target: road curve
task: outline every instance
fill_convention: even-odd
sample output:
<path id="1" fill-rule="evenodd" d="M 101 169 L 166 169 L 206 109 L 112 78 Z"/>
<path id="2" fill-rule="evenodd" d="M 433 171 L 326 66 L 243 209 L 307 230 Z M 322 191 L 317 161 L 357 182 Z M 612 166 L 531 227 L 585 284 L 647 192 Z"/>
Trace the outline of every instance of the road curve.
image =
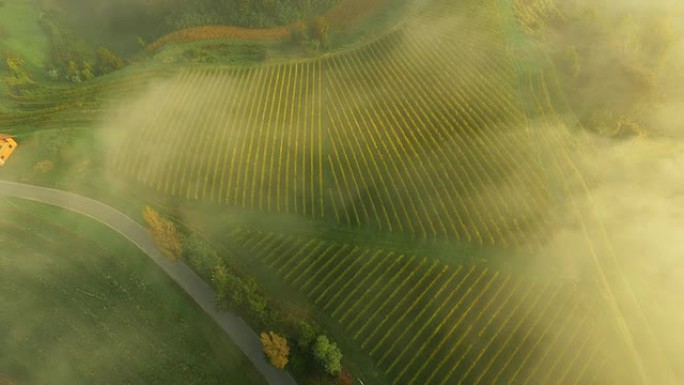
<path id="1" fill-rule="evenodd" d="M 176 282 L 230 337 L 247 356 L 270 385 L 297 385 L 289 373 L 276 369 L 267 362 L 263 354 L 258 336 L 243 320 L 231 312 L 219 311 L 215 308 L 214 294 L 211 288 L 196 274 L 182 262 L 174 262 L 162 256 L 156 247 L 152 238 L 144 227 L 119 211 L 101 202 L 72 193 L 56 189 L 5 181 L 0 181 L 0 196 L 20 198 L 44 203 L 60 207 L 92 218 L 118 232 L 144 252 Z"/>

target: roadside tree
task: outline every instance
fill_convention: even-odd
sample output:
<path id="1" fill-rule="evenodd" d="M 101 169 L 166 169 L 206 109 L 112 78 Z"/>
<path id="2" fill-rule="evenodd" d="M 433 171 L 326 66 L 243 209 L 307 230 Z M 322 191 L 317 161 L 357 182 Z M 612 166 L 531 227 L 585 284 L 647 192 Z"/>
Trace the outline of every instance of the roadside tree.
<path id="1" fill-rule="evenodd" d="M 260 339 L 264 352 L 273 366 L 279 369 L 283 369 L 288 363 L 289 351 L 289 347 L 286 339 L 271 331 L 267 333 L 265 332 L 261 332 Z"/>

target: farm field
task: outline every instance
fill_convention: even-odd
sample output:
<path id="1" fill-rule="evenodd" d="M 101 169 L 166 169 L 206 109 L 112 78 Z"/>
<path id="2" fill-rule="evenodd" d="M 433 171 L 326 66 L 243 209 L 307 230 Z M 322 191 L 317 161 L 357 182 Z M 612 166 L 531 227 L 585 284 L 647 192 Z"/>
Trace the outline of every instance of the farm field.
<path id="1" fill-rule="evenodd" d="M 220 64 L 173 61 L 205 43 L 167 44 L 160 55 L 132 64 L 124 70 L 74 86 L 44 86 L 37 92 L 7 94 L 12 113 L 0 107 L 0 129 L 10 135 L 38 131 L 12 161 L 21 166 L 3 175 L 77 190 L 122 206 L 133 217 L 148 203 L 236 256 L 279 303 L 296 308 L 324 327 L 343 349 L 346 368 L 369 384 L 612 384 L 667 377 L 658 365 L 621 369 L 623 365 L 657 360 L 645 317 L 620 274 L 620 263 L 590 192 L 595 182 L 585 168 L 598 150 L 579 129 L 550 60 L 524 36 L 539 33 L 537 26 L 561 16 L 551 0 L 529 2 L 513 0 L 414 0 L 405 20 L 360 44 L 315 56 L 284 60 L 275 54 L 258 63 L 240 59 Z M 140 297 L 156 306 L 154 314 L 138 307 L 142 315 L 120 317 L 116 328 L 92 309 L 106 338 L 119 340 L 120 323 L 179 318 L 181 335 L 168 324 L 153 333 L 151 346 L 178 371 L 159 373 L 152 367 L 135 366 L 143 382 L 189 377 L 198 370 L 215 379 L 234 371 L 235 383 L 250 383 L 252 374 L 232 370 L 242 362 L 229 346 L 213 340 L 211 326 L 202 326 L 206 342 L 187 342 L 197 315 L 179 299 L 160 299 L 140 291 Z M 5 208 L 28 224 L 0 221 L 10 250 L 21 251 L 30 226 L 45 226 L 30 215 L 32 205 Z M 331 10 L 342 16 L 330 27 L 343 29 L 377 5 L 401 13 L 400 1 L 367 1 L 347 0 Z M 54 220 L 30 251 L 36 259 L 53 263 L 47 251 L 62 237 L 79 238 Z M 559 239 L 568 260 L 546 258 L 544 251 L 559 227 L 582 236 Z M 109 255 L 103 242 L 79 240 L 85 246 L 73 259 L 83 267 L 87 258 Z M 136 300 L 116 277 L 110 282 L 91 278 L 83 284 L 104 298 L 106 284 Z M 110 268 L 144 269 L 142 262 L 110 262 L 92 267 L 94 276 L 111 276 Z M 0 372 L 22 381 L 28 370 L 0 362 Z M 81 147 L 54 146 L 49 142 L 68 135 L 82 138 Z M 110 361 L 126 362 L 141 353 L 124 345 Z M 38 162 L 54 156 L 57 170 L 43 173 Z M 185 353 L 210 358 L 182 367 Z M 193 30 L 199 34 L 243 31 L 203 27 Z M 87 360 L 74 376 L 93 375 Z M 76 302 L 68 316 L 82 310 Z M 17 283 L 1 282 L 16 292 Z M 77 320 L 62 327 L 77 329 Z M 79 336 L 100 335 L 100 329 Z"/>
<path id="2" fill-rule="evenodd" d="M 0 349 L 0 372 L 18 383 L 40 383 L 63 384 L 86 383 L 116 384 L 127 383 L 162 384 L 261 384 L 265 382 L 229 338 L 135 247 L 103 226 L 73 214 L 39 204 L 2 200 L 0 206 L 2 214 L 0 240 L 3 246 L 0 255 L 0 269 L 3 278 L 0 282 L 0 335 L 4 336 Z"/>
<path id="3" fill-rule="evenodd" d="M 242 68 L 218 67 L 187 69 L 171 82 L 154 113 L 134 122 L 124 122 L 116 131 L 134 130 L 139 138 L 113 155 L 116 170 L 165 194 L 186 199 L 269 212 L 301 215 L 355 228 L 368 228 L 426 239 L 446 239 L 474 244 L 510 247 L 535 244 L 554 204 L 556 186 L 545 176 L 533 136 L 526 129 L 526 118 L 517 99 L 516 72 L 499 31 L 489 28 L 498 23 L 495 4 L 465 3 L 457 5 L 436 1 L 403 27 L 360 49 L 333 54 L 314 60 Z M 472 15 L 467 22 L 451 23 L 460 12 Z M 474 40 L 459 38 L 472 33 Z"/>
<path id="4" fill-rule="evenodd" d="M 385 249 L 362 247 L 317 239 L 267 233 L 248 229 L 239 229 L 230 233 L 226 242 L 249 264 L 257 265 L 279 278 L 288 288 L 304 295 L 314 307 L 339 325 L 340 338 L 352 339 L 377 365 L 392 384 L 467 384 L 508 382 L 538 384 L 546 383 L 573 384 L 609 383 L 608 357 L 604 349 L 607 336 L 601 333 L 600 300 L 588 296 L 590 281 L 574 280 L 543 280 L 502 272 L 492 266 L 453 264 L 448 265 L 425 256 L 401 254 Z"/>

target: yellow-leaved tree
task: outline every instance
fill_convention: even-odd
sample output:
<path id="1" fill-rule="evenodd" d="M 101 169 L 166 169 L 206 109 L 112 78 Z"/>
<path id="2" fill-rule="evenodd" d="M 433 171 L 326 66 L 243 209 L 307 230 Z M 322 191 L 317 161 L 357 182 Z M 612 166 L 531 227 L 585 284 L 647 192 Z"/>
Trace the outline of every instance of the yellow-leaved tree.
<path id="1" fill-rule="evenodd" d="M 289 347 L 286 339 L 271 331 L 268 333 L 262 332 L 260 336 L 261 343 L 263 347 L 264 352 L 273 366 L 279 369 L 283 369 L 288 362 L 289 351 Z"/>
<path id="2" fill-rule="evenodd" d="M 152 236 L 161 253 L 168 258 L 175 261 L 181 257 L 183 248 L 177 231 L 173 222 L 162 217 L 157 211 L 147 205 L 143 211 L 143 218 L 147 223 Z"/>

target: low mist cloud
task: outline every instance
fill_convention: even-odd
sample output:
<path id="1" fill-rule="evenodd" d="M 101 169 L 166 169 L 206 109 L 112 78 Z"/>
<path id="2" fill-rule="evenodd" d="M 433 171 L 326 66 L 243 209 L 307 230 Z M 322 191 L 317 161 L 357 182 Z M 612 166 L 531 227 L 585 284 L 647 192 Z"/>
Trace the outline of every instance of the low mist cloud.
<path id="1" fill-rule="evenodd" d="M 595 276 L 597 266 L 592 259 L 589 249 L 595 247 L 597 259 L 604 262 L 616 257 L 621 271 L 604 271 L 610 276 L 623 274 L 631 292 L 627 294 L 617 287 L 613 288 L 618 296 L 635 298 L 642 314 L 622 314 L 627 317 L 645 317 L 651 331 L 631 330 L 636 334 L 653 332 L 662 355 L 673 372 L 677 383 L 684 379 L 684 338 L 679 331 L 684 329 L 684 264 L 684 142 L 677 137 L 652 137 L 612 140 L 599 137 L 592 138 L 592 146 L 574 150 L 566 149 L 583 175 L 571 187 L 565 205 L 558 206 L 558 222 L 548 232 L 550 236 L 539 252 L 538 264 L 547 264 L 562 277 L 585 280 Z M 593 296 L 612 301 L 597 285 Z M 607 247 L 598 245 L 605 231 Z M 641 357 L 648 362 L 653 357 Z"/>

